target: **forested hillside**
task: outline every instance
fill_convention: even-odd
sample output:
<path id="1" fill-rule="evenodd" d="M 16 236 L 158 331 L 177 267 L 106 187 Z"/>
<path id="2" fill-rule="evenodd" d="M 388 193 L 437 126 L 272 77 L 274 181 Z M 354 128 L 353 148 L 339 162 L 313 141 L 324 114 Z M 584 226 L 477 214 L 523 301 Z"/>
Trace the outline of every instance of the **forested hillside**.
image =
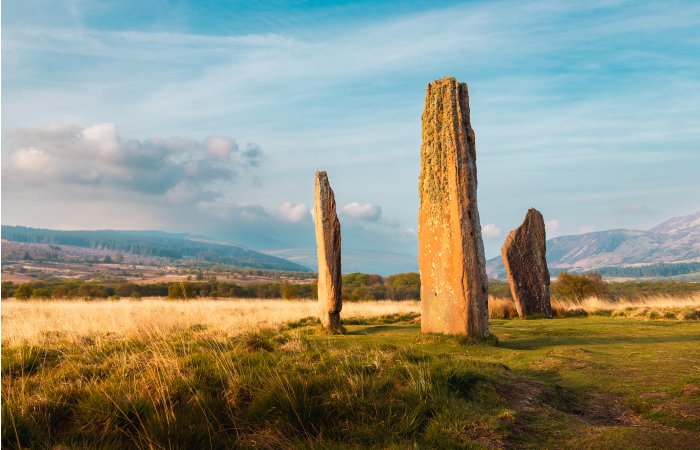
<path id="1" fill-rule="evenodd" d="M 117 251 L 145 256 L 165 257 L 177 260 L 188 258 L 250 268 L 292 271 L 310 271 L 305 267 L 282 258 L 261 253 L 239 246 L 223 243 L 204 242 L 192 239 L 188 234 L 178 234 L 155 231 L 119 231 L 115 230 L 75 231 L 40 229 L 17 226 L 2 226 L 2 239 L 15 242 L 60 245 Z"/>

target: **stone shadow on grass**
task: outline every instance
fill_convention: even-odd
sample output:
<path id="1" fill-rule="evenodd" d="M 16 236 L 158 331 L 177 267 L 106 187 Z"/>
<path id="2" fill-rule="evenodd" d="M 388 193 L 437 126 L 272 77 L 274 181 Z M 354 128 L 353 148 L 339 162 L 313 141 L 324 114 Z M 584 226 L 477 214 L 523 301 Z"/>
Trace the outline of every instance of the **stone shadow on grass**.
<path id="1" fill-rule="evenodd" d="M 652 344 L 681 342 L 696 341 L 700 342 L 700 335 L 696 336 L 578 336 L 553 335 L 549 336 L 540 336 L 529 338 L 521 338 L 513 340 L 504 340 L 499 343 L 499 347 L 515 350 L 534 350 L 559 346 L 580 346 L 595 345 L 618 344 L 622 343 L 629 344 L 647 345 Z"/>
<path id="2" fill-rule="evenodd" d="M 401 330 L 416 330 L 416 325 L 400 325 L 392 324 L 390 325 L 384 325 L 368 326 L 350 331 L 347 332 L 347 335 L 368 335 L 386 332 Z"/>

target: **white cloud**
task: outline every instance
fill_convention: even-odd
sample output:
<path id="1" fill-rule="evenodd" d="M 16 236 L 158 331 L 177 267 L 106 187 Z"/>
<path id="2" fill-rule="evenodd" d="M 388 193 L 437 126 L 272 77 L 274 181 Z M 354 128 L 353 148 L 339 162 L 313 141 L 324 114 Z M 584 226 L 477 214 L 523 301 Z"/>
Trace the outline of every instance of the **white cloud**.
<path id="1" fill-rule="evenodd" d="M 20 149 L 14 153 L 12 156 L 16 169 L 30 173 L 40 173 L 49 174 L 50 167 L 46 164 L 47 160 L 46 154 L 42 151 L 34 147 L 29 147 Z"/>
<path id="2" fill-rule="evenodd" d="M 117 131 L 117 125 L 113 123 L 103 123 L 86 127 L 82 131 L 82 139 L 85 144 L 96 149 L 100 153 L 102 157 L 111 158 L 117 157 L 121 150 Z"/>
<path id="3" fill-rule="evenodd" d="M 498 227 L 494 224 L 487 224 L 482 227 L 482 235 L 487 238 L 496 238 L 500 236 L 501 235 L 501 231 L 499 227 Z"/>
<path id="4" fill-rule="evenodd" d="M 579 228 L 579 232 L 582 234 L 589 233 L 595 231 L 595 227 L 589 226 L 582 226 Z"/>
<path id="5" fill-rule="evenodd" d="M 357 202 L 351 202 L 342 207 L 341 211 L 348 216 L 358 220 L 374 222 L 378 221 L 381 217 L 382 212 L 381 206 L 368 203 L 361 204 Z"/>
<path id="6" fill-rule="evenodd" d="M 559 232 L 561 223 L 559 219 L 555 219 L 553 220 L 545 221 L 545 225 L 547 234 L 550 235 L 556 234 Z"/>
<path id="7" fill-rule="evenodd" d="M 227 161 L 231 159 L 231 154 L 238 149 L 236 142 L 228 138 L 216 136 L 213 136 L 206 139 L 204 144 L 206 149 L 209 154 L 218 159 Z"/>
<path id="8" fill-rule="evenodd" d="M 307 220 L 310 216 L 309 209 L 305 203 L 294 204 L 290 202 L 285 202 L 279 207 L 277 211 L 278 215 L 282 220 L 287 222 L 298 223 Z"/>
<path id="9" fill-rule="evenodd" d="M 53 124 L 38 128 L 9 130 L 3 143 L 2 175 L 7 181 L 2 188 L 9 192 L 18 192 L 29 189 L 41 192 L 60 191 L 70 185 L 83 188 L 84 192 L 105 200 L 108 195 L 122 198 L 130 193 L 160 196 L 165 200 L 176 203 L 205 201 L 224 195 L 219 183 L 235 181 L 245 169 L 246 173 L 261 160 L 262 152 L 256 144 L 247 144 L 256 151 L 234 158 L 235 141 L 230 138 L 210 138 L 203 142 L 193 139 L 175 137 L 140 140 L 121 138 L 115 123 L 103 123 L 82 128 L 76 125 Z"/>

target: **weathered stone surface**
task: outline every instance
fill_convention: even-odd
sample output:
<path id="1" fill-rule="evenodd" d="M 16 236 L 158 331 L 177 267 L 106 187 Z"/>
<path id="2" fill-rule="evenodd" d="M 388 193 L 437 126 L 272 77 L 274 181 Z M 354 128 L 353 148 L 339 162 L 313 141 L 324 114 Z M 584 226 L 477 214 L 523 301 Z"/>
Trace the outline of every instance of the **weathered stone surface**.
<path id="1" fill-rule="evenodd" d="M 520 226 L 509 233 L 502 247 L 502 258 L 510 284 L 511 290 L 519 316 L 524 317 L 540 315 L 552 318 L 552 310 L 550 300 L 550 278 L 546 260 L 546 241 L 545 224 L 542 214 L 534 208 L 529 208 L 524 221 Z"/>
<path id="2" fill-rule="evenodd" d="M 340 313 L 342 308 L 341 287 L 341 235 L 340 224 L 336 212 L 336 205 L 333 192 L 331 188 L 325 171 L 320 171 L 316 173 L 315 188 L 315 202 L 314 211 L 318 264 L 318 295 L 320 319 L 324 327 L 334 329 L 340 327 Z"/>
<path id="3" fill-rule="evenodd" d="M 467 85 L 452 78 L 444 78 L 428 84 L 422 122 L 421 170 L 419 180 L 420 203 L 418 236 L 419 244 L 419 264 L 421 279 L 422 331 L 475 336 L 489 336 L 488 315 L 488 282 L 477 202 L 477 175 L 474 131 L 471 127 Z"/>

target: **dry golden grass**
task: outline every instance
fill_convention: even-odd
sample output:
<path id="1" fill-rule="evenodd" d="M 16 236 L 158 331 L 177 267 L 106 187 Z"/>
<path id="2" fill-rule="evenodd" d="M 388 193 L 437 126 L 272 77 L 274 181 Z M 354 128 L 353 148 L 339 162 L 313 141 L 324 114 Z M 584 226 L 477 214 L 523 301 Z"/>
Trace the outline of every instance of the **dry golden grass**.
<path id="1" fill-rule="evenodd" d="M 317 315 L 318 302 L 310 300 L 271 300 L 247 299 L 174 301 L 155 298 L 139 301 L 2 301 L 2 344 L 22 342 L 39 343 L 57 338 L 78 339 L 86 336 L 111 339 L 128 337 L 137 334 L 143 336 L 168 334 L 196 327 L 203 327 L 218 334 L 235 335 L 251 330 L 272 327 L 303 318 Z M 417 313 L 421 310 L 418 301 L 374 301 L 370 302 L 346 302 L 343 306 L 342 318 L 373 317 L 394 314 Z"/>
<path id="2" fill-rule="evenodd" d="M 552 309 L 556 317 L 572 317 L 592 315 L 631 317 L 646 319 L 696 320 L 700 319 L 700 293 L 686 297 L 655 296 L 631 300 L 613 300 L 589 297 L 580 301 L 566 300 L 552 300 Z M 489 317 L 493 319 L 512 319 L 518 317 L 518 313 L 512 300 L 508 299 L 490 297 L 489 302 Z"/>
<path id="3" fill-rule="evenodd" d="M 623 299 L 614 301 L 592 297 L 587 298 L 577 302 L 573 301 L 553 301 L 552 306 L 556 317 L 565 317 L 589 315 L 604 315 L 620 317 L 628 317 L 644 319 L 693 320 L 700 320 L 700 293 L 685 297 L 677 297 L 658 295 L 632 300 Z"/>
<path id="4" fill-rule="evenodd" d="M 233 336 L 247 331 L 278 326 L 293 321 L 317 315 L 317 302 L 312 300 L 270 300 L 246 299 L 177 301 L 152 298 L 141 301 L 2 301 L 2 343 L 9 344 L 24 342 L 37 344 L 57 339 L 78 340 L 87 337 L 94 339 L 115 339 L 138 336 L 144 338 L 164 335 L 197 327 L 225 336 Z M 658 296 L 635 300 L 610 301 L 593 297 L 579 301 L 553 301 L 553 310 L 557 317 L 596 315 L 622 316 L 649 319 L 672 319 L 677 320 L 700 319 L 700 294 L 687 297 L 672 297 Z M 416 301 L 373 301 L 369 302 L 346 302 L 343 306 L 343 319 L 376 317 L 394 314 L 420 314 L 420 303 Z M 489 317 L 495 319 L 517 318 L 517 312 L 512 300 L 490 297 L 489 302 Z"/>
<path id="5" fill-rule="evenodd" d="M 700 293 L 685 297 L 663 296 L 652 296 L 644 298 L 632 300 L 623 299 L 615 301 L 593 297 L 589 297 L 579 302 L 573 301 L 553 301 L 551 305 L 555 308 L 571 309 L 576 308 L 581 308 L 587 311 L 603 310 L 608 309 L 613 310 L 631 307 L 640 308 L 679 308 L 700 306 Z"/>
<path id="6" fill-rule="evenodd" d="M 616 301 L 594 297 L 589 297 L 580 301 L 566 300 L 552 300 L 553 311 L 556 317 L 563 317 L 593 315 L 602 315 L 621 316 L 654 319 L 676 319 L 680 320 L 693 319 L 700 319 L 700 293 L 686 297 L 654 296 L 631 300 L 622 299 Z M 489 318 L 509 319 L 518 317 L 516 307 L 511 299 L 489 297 Z"/>

